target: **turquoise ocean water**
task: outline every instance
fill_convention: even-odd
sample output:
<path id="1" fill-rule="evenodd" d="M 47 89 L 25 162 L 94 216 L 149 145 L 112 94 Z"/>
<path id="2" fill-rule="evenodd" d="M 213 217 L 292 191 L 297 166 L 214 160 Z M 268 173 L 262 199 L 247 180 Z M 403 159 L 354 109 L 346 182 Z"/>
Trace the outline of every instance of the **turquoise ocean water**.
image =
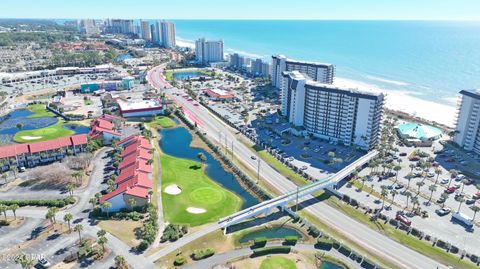
<path id="1" fill-rule="evenodd" d="M 256 20 L 175 20 L 177 39 L 191 42 L 200 37 L 224 40 L 226 52 L 238 52 L 267 59 L 273 54 L 283 54 L 296 59 L 334 63 L 337 68 L 337 76 L 375 85 L 387 90 L 402 91 L 422 99 L 450 105 L 454 105 L 455 97 L 460 89 L 480 89 L 480 22 L 405 21 L 300 21 Z"/>

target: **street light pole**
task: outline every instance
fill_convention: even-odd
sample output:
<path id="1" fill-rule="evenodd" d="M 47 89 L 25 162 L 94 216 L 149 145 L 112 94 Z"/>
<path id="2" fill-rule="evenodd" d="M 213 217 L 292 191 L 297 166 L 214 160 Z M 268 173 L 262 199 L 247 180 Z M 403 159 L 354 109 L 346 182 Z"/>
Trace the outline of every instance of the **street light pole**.
<path id="1" fill-rule="evenodd" d="M 299 211 L 298 210 L 298 200 L 299 192 L 299 188 L 297 185 L 296 197 L 295 212 Z"/>
<path id="2" fill-rule="evenodd" d="M 257 174 L 257 184 L 260 179 L 260 158 L 258 158 Z"/>

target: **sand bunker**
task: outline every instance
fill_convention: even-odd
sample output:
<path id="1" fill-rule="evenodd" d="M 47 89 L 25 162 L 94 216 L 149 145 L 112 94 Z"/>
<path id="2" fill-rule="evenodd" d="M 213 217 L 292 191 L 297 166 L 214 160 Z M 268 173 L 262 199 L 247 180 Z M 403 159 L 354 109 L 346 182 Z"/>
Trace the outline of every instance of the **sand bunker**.
<path id="1" fill-rule="evenodd" d="M 26 140 L 34 140 L 42 138 L 41 136 L 21 136 L 21 139 Z"/>
<path id="2" fill-rule="evenodd" d="M 206 212 L 206 210 L 202 208 L 190 207 L 188 207 L 187 210 L 187 212 L 194 214 L 201 214 Z"/>
<path id="3" fill-rule="evenodd" d="M 175 184 L 170 184 L 172 185 L 168 185 L 164 190 L 165 193 L 172 195 L 177 195 L 181 193 L 183 191 Z"/>

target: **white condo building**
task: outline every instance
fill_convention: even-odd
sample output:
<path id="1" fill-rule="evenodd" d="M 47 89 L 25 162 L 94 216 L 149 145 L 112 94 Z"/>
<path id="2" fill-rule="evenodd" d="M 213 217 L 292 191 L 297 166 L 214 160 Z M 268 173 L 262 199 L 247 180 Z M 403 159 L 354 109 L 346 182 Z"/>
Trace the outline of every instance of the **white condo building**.
<path id="1" fill-rule="evenodd" d="M 77 21 L 77 25 L 79 32 L 88 36 L 97 35 L 101 34 L 100 33 L 100 29 L 98 24 L 97 26 L 97 22 L 93 19 L 83 19 Z"/>
<path id="2" fill-rule="evenodd" d="M 311 62 L 299 61 L 290 59 L 283 55 L 272 56 L 271 72 L 272 80 L 272 86 L 279 88 L 281 83 L 282 73 L 286 71 L 298 71 L 303 74 L 308 76 L 311 79 L 318 82 L 328 84 L 333 84 L 335 73 L 335 65 L 330 64 Z"/>
<path id="3" fill-rule="evenodd" d="M 147 41 L 151 41 L 152 39 L 150 23 L 147 21 L 141 21 L 140 24 L 141 34 L 141 38 Z"/>
<path id="4" fill-rule="evenodd" d="M 376 146 L 380 130 L 380 126 L 383 113 L 384 95 L 380 94 L 365 92 L 361 92 L 357 90 L 338 88 L 331 85 L 317 82 L 312 80 L 307 76 L 298 71 L 282 72 L 282 78 L 280 87 L 282 102 L 281 107 L 281 111 L 284 116 L 287 116 L 290 123 L 297 127 L 304 127 L 306 132 L 320 138 L 341 143 L 348 146 L 354 144 L 366 150 L 372 149 Z"/>
<path id="5" fill-rule="evenodd" d="M 204 38 L 200 38 L 195 42 L 195 46 L 196 62 L 203 64 L 207 64 L 213 62 L 220 62 L 224 61 L 223 40 L 213 41 L 208 41 Z"/>
<path id="6" fill-rule="evenodd" d="M 480 91 L 473 91 L 464 90 L 460 91 L 461 97 L 458 103 L 458 109 L 455 130 L 454 142 L 466 150 L 473 151 L 480 155 Z"/>
<path id="7" fill-rule="evenodd" d="M 165 48 L 171 48 L 176 46 L 175 31 L 175 24 L 171 22 L 163 21 L 158 21 L 154 23 L 155 27 L 154 29 L 155 33 L 153 36 L 154 37 L 153 41 L 157 44 Z"/>

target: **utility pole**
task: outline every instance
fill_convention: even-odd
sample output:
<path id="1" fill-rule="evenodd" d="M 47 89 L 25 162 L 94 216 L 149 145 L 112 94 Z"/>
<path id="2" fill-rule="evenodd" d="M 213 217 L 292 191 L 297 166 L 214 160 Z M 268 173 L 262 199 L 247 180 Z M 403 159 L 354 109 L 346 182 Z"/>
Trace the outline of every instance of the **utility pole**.
<path id="1" fill-rule="evenodd" d="M 296 197 L 295 212 L 299 211 L 298 210 L 298 202 L 299 192 L 299 188 L 297 185 Z"/>
<path id="2" fill-rule="evenodd" d="M 257 184 L 259 182 L 260 178 L 260 158 L 258 158 L 257 174 Z"/>

